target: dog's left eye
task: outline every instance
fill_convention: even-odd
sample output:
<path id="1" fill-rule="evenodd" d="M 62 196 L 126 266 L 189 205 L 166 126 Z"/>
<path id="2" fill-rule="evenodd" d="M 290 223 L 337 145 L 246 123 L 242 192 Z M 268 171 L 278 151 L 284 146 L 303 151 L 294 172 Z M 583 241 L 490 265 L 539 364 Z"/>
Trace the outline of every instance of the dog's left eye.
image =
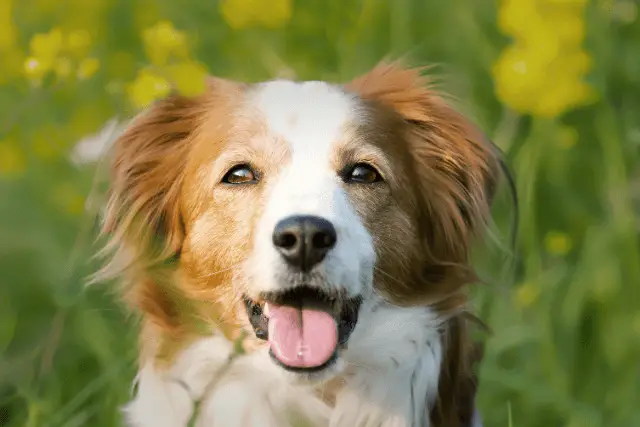
<path id="1" fill-rule="evenodd" d="M 243 184 L 252 183 L 257 181 L 257 175 L 252 169 L 249 165 L 244 164 L 235 166 L 228 171 L 225 175 L 222 180 L 223 183 L 232 184 Z"/>
<path id="2" fill-rule="evenodd" d="M 345 181 L 355 183 L 374 183 L 382 180 L 381 176 L 376 169 L 372 166 L 368 164 L 364 163 L 358 163 L 351 168 L 345 175 Z"/>

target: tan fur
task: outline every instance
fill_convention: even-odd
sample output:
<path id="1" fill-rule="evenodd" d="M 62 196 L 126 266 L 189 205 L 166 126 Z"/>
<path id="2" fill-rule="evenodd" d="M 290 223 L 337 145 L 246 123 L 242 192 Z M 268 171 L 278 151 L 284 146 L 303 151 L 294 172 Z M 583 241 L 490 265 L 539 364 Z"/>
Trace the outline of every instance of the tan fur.
<path id="1" fill-rule="evenodd" d="M 225 170 L 210 170 L 214 160 L 224 155 L 228 167 L 235 159 L 252 158 L 267 177 L 277 175 L 278 168 L 287 162 L 289 154 L 282 143 L 266 134 L 264 126 L 249 112 L 240 109 L 246 86 L 213 78 L 206 94 L 192 100 L 174 94 L 134 121 L 115 144 L 110 195 L 104 227 L 110 238 L 105 252 L 113 257 L 101 276 L 124 278 L 126 299 L 143 316 L 142 357 L 162 357 L 167 361 L 201 331 L 199 327 L 217 328 L 230 338 L 237 337 L 244 320 L 238 288 L 243 279 L 237 268 L 251 249 L 252 236 L 269 190 L 269 179 L 251 189 L 230 191 L 216 186 Z M 466 310 L 465 286 L 475 279 L 468 257 L 469 248 L 487 220 L 492 193 L 496 185 L 499 160 L 480 132 L 442 99 L 417 69 L 410 69 L 396 63 L 383 63 L 367 74 L 344 86 L 346 90 L 357 93 L 366 103 L 374 123 L 353 129 L 353 136 L 336 149 L 335 167 L 363 157 L 378 167 L 389 186 L 354 186 L 347 188 L 349 198 L 372 235 L 378 258 L 375 276 L 376 289 L 396 305 L 432 305 L 450 319 L 445 334 L 448 342 L 438 402 L 431 415 L 436 427 L 463 427 L 473 408 L 475 384 L 471 367 L 474 356 L 462 313 Z M 341 385 L 338 378 L 324 390 L 329 403 Z M 250 338 L 245 346 L 249 350 L 261 345 Z M 230 128 L 232 114 L 237 120 L 234 128 Z"/>

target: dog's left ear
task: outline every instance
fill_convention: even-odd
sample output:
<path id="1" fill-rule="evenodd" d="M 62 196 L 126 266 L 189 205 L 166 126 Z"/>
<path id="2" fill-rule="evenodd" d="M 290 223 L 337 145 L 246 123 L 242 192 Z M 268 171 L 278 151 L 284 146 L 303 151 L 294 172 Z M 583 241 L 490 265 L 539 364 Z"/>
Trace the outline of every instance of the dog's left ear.
<path id="1" fill-rule="evenodd" d="M 422 69 L 407 68 L 397 63 L 384 63 L 346 85 L 346 89 L 359 95 L 362 99 L 380 104 L 395 111 L 406 124 L 406 143 L 413 159 L 415 180 L 420 203 L 423 244 L 427 260 L 421 273 L 428 285 L 412 289 L 412 295 L 406 296 L 415 302 L 424 292 L 426 297 L 441 293 L 453 294 L 461 286 L 474 280 L 475 276 L 468 264 L 468 252 L 475 236 L 483 230 L 490 213 L 490 206 L 500 177 L 500 156 L 497 150 L 473 124 L 449 105 L 431 86 L 422 73 Z"/>

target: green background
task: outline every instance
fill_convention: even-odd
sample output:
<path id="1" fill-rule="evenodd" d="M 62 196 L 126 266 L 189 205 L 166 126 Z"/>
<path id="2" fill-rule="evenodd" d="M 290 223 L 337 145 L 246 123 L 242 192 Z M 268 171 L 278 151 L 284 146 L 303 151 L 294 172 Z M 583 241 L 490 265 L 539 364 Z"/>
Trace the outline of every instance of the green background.
<path id="1" fill-rule="evenodd" d="M 487 283 L 474 290 L 474 308 L 492 329 L 481 370 L 479 403 L 486 426 L 640 427 L 640 258 L 638 209 L 640 205 L 640 28 L 637 1 L 528 0 L 505 2 L 485 0 L 364 0 L 230 1 L 227 20 L 216 0 L 150 1 L 116 0 L 0 0 L 0 179 L 0 426 L 116 426 L 121 422 L 117 408 L 128 399 L 135 366 L 135 337 L 133 324 L 103 284 L 85 288 L 85 277 L 95 270 L 96 203 L 86 203 L 92 187 L 98 197 L 104 185 L 93 164 L 73 165 L 68 156 L 79 139 L 100 129 L 111 117 L 127 118 L 136 112 L 128 87 L 150 62 L 143 31 L 166 19 L 187 36 L 189 61 L 196 60 L 211 74 L 252 82 L 289 74 L 300 79 L 348 80 L 370 68 L 385 56 L 408 56 L 413 64 L 434 64 L 439 81 L 505 152 L 515 176 L 521 204 L 517 259 L 509 254 L 509 224 L 514 214 L 506 196 L 496 204 L 496 226 L 487 244 L 477 249 L 478 269 Z M 548 93 L 565 70 L 549 62 L 534 75 L 525 72 L 515 81 L 500 81 L 493 71 L 513 37 L 501 30 L 499 17 L 508 2 L 525 9 L 533 5 L 541 16 L 555 13 L 552 3 L 570 3 L 587 31 L 576 46 L 588 55 L 592 64 L 580 76 L 592 89 L 590 100 L 544 117 L 511 104 L 496 88 L 530 84 L 529 98 Z M 46 76 L 38 86 L 25 65 L 30 55 L 41 61 L 51 43 L 33 53 L 33 36 L 54 29 L 87 31 L 92 43 L 69 54 L 69 63 L 56 62 L 59 74 Z M 524 46 L 539 48 L 550 28 L 537 28 L 525 13 Z M 100 60 L 95 75 L 73 78 L 75 64 L 89 57 Z"/>

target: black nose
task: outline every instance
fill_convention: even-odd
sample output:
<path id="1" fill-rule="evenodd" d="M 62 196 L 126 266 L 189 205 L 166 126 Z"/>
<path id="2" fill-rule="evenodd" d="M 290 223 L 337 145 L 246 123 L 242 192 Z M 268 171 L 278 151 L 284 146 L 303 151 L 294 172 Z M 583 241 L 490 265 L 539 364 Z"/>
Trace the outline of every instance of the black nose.
<path id="1" fill-rule="evenodd" d="M 289 264 L 293 267 L 299 269 L 304 272 L 311 270 L 314 266 L 323 260 L 329 250 L 334 247 L 337 239 L 334 226 L 328 220 L 313 216 L 293 216 L 280 221 L 276 226 L 273 235 L 273 242 L 275 246 Z"/>

